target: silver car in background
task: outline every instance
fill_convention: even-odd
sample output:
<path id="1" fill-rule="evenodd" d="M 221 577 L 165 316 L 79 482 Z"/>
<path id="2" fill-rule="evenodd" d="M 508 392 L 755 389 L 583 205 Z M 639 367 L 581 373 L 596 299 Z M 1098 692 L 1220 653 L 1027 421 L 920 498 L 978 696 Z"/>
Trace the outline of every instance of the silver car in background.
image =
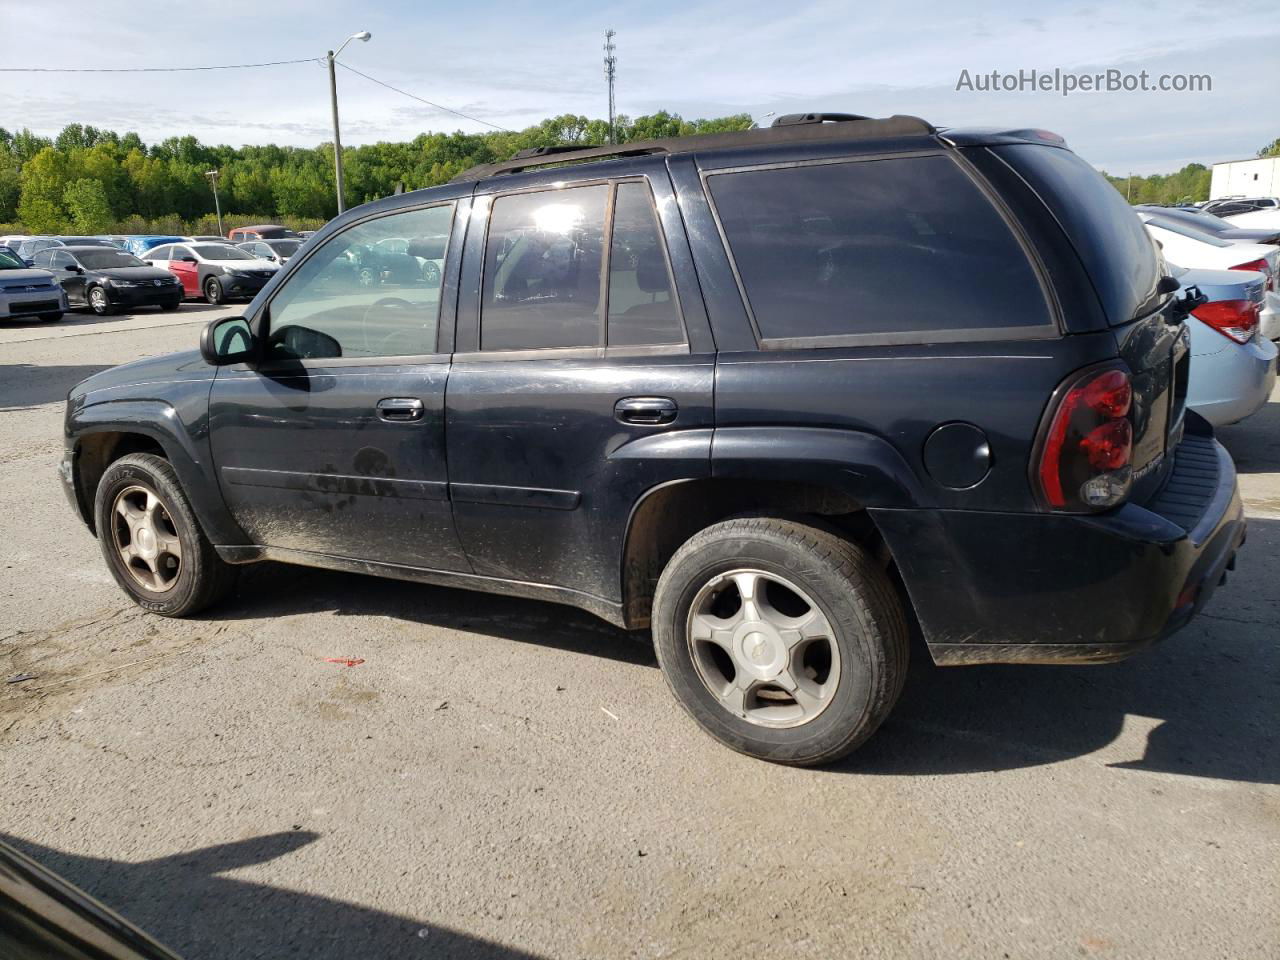
<path id="1" fill-rule="evenodd" d="M 24 260 L 8 247 L 0 247 L 0 320 L 36 317 L 45 320 L 60 320 L 68 307 L 65 293 L 58 281 L 50 271 L 29 268 Z"/>
<path id="2" fill-rule="evenodd" d="M 1216 427 L 1235 423 L 1252 415 L 1267 402 L 1276 381 L 1277 346 L 1260 333 L 1260 316 L 1264 302 L 1266 278 L 1259 272 L 1232 270 L 1190 270 L 1170 265 L 1170 270 L 1184 288 L 1197 287 L 1208 301 L 1195 308 L 1187 319 L 1191 355 L 1187 405 Z"/>

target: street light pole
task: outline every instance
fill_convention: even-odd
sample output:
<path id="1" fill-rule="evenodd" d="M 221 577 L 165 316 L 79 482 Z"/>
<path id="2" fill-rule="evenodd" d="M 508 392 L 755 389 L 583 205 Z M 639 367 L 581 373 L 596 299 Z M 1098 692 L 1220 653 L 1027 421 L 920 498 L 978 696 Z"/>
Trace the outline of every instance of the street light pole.
<path id="1" fill-rule="evenodd" d="M 349 37 L 338 47 L 337 51 L 329 50 L 326 55 L 330 84 L 335 168 L 335 180 L 337 199 L 337 211 L 339 215 L 345 211 L 344 196 L 344 179 L 342 153 L 340 137 L 338 106 L 336 88 L 335 62 L 337 57 L 351 40 L 367 41 L 372 37 L 368 31 L 362 31 Z"/>
<path id="2" fill-rule="evenodd" d="M 220 209 L 220 204 L 217 186 L 219 171 L 215 169 L 206 172 L 206 175 L 211 181 L 213 189 L 219 234 L 223 236 L 223 226 Z"/>

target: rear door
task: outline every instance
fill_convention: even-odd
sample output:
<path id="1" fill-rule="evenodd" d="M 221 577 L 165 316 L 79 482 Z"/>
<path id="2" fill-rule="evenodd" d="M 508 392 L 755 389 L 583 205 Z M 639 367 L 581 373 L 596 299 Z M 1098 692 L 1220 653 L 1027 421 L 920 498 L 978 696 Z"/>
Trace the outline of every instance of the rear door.
<path id="1" fill-rule="evenodd" d="M 481 183 L 473 206 L 464 258 L 458 341 L 446 404 L 450 485 L 455 521 L 468 556 L 477 574 L 565 587 L 611 601 L 620 600 L 620 558 L 630 510 L 645 491 L 662 483 L 709 474 L 714 353 L 669 177 L 661 160 L 620 161 L 618 175 L 589 183 L 555 184 L 552 173 L 523 179 L 524 189 L 502 190 L 502 181 Z"/>
<path id="2" fill-rule="evenodd" d="M 450 234 L 456 204 L 447 202 L 365 218 L 332 236 L 289 275 L 251 321 L 270 344 L 260 365 L 220 368 L 210 397 L 210 439 L 223 497 L 236 520 L 257 544 L 293 552 L 292 559 L 318 554 L 438 570 L 465 571 L 468 566 L 457 541 L 448 502 L 443 410 L 450 358 L 436 346 L 439 326 L 453 323 L 453 298 L 418 275 L 411 279 L 384 277 L 372 285 L 361 285 L 349 265 L 347 253 L 388 234 Z M 444 290 L 456 292 L 456 265 Z"/>

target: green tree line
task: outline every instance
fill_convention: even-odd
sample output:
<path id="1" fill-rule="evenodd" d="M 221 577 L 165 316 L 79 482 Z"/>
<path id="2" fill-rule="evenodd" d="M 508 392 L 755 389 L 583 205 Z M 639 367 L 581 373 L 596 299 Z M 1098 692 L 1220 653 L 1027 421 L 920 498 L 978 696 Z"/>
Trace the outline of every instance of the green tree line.
<path id="1" fill-rule="evenodd" d="M 214 198 L 206 171 L 219 170 L 218 189 L 226 227 L 263 221 L 282 222 L 298 228 L 316 226 L 336 214 L 332 144 L 304 147 L 205 145 L 193 136 L 172 137 L 148 146 L 136 135 L 71 123 L 54 138 L 0 128 L 0 233 L 88 233 L 209 232 L 215 229 Z M 352 206 L 392 194 L 400 183 L 406 191 L 441 184 L 472 165 L 506 159 L 519 150 L 537 146 L 602 144 L 608 142 L 608 121 L 566 114 L 519 131 L 482 133 L 422 133 L 409 142 L 384 142 L 343 149 L 346 206 Z M 617 118 L 616 132 L 619 142 L 745 129 L 754 125 L 748 114 L 690 121 L 664 111 L 645 116 Z"/>

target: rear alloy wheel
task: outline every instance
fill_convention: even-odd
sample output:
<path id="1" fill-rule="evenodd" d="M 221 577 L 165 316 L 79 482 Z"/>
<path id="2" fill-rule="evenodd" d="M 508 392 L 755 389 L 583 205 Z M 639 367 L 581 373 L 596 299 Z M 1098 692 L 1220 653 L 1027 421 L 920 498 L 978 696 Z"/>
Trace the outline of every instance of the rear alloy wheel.
<path id="1" fill-rule="evenodd" d="M 103 316 L 109 315 L 114 312 L 114 308 L 105 289 L 101 287 L 95 286 L 88 291 L 88 301 L 90 307 L 96 315 Z"/>
<path id="2" fill-rule="evenodd" d="M 222 284 L 216 277 L 209 277 L 206 281 L 204 287 L 204 295 L 207 302 L 212 305 L 219 305 L 224 302 L 225 296 Z"/>
<path id="3" fill-rule="evenodd" d="M 159 615 L 179 617 L 199 611 L 223 597 L 234 585 L 237 569 L 220 558 L 200 528 L 169 462 L 154 454 L 131 454 L 112 463 L 105 471 L 96 492 L 94 507 L 95 525 L 103 555 L 116 581 L 140 607 Z"/>
<path id="4" fill-rule="evenodd" d="M 860 546 L 830 531 L 801 522 L 774 518 L 741 518 L 718 523 L 698 533 L 677 550 L 659 578 L 651 619 L 658 661 L 676 699 L 705 731 L 735 750 L 770 761 L 806 766 L 832 762 L 857 747 L 879 727 L 899 695 L 907 667 L 908 633 L 902 603 L 886 572 Z"/>

